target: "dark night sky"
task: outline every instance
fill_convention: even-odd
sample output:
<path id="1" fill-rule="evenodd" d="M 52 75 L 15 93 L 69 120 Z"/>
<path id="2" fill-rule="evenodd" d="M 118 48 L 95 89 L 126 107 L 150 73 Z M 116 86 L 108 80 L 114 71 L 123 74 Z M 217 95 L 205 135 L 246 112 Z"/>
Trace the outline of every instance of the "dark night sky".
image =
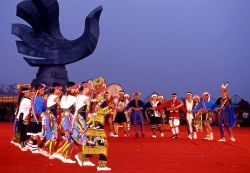
<path id="1" fill-rule="evenodd" d="M 250 0 L 244 0 L 122 0 L 59 0 L 61 29 L 64 36 L 69 39 L 76 39 L 83 33 L 85 17 L 91 10 L 100 5 L 104 8 L 100 21 L 101 31 L 98 45 L 95 52 L 88 58 L 67 66 L 70 80 L 81 81 L 102 76 L 110 83 L 117 82 L 123 85 L 126 91 L 130 93 L 136 90 L 140 90 L 145 98 L 151 91 L 157 91 L 169 97 L 172 92 L 176 92 L 181 96 L 188 91 L 198 94 L 208 90 L 215 97 L 219 96 L 221 82 L 230 81 L 229 91 L 231 96 L 237 94 L 250 102 Z M 1 9 L 0 14 L 0 46 L 1 54 L 0 83 L 8 84 L 15 83 L 29 83 L 35 76 L 38 68 L 31 68 L 17 52 L 15 43 L 16 37 L 10 33 L 12 23 L 25 23 L 15 15 L 16 5 L 21 0 L 0 0 Z"/>

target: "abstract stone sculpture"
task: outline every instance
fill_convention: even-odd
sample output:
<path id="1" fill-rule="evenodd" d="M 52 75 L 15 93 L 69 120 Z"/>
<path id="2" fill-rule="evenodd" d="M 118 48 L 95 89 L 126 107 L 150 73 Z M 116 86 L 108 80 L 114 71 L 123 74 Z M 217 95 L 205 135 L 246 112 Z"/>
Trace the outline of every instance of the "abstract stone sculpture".
<path id="1" fill-rule="evenodd" d="M 43 83 L 50 86 L 54 82 L 58 82 L 64 85 L 68 82 L 67 72 L 65 66 L 67 64 L 73 63 L 85 58 L 94 52 L 95 48 L 96 48 L 99 36 L 99 19 L 103 8 L 100 6 L 95 9 L 86 17 L 84 34 L 77 39 L 71 41 L 64 38 L 60 32 L 59 17 L 59 6 L 57 0 L 26 0 L 19 3 L 17 7 L 16 15 L 26 21 L 30 26 L 23 24 L 12 24 L 12 33 L 21 39 L 21 41 L 16 41 L 18 52 L 25 55 L 24 60 L 31 66 L 39 68 L 36 78 L 32 82 L 32 86 Z"/>

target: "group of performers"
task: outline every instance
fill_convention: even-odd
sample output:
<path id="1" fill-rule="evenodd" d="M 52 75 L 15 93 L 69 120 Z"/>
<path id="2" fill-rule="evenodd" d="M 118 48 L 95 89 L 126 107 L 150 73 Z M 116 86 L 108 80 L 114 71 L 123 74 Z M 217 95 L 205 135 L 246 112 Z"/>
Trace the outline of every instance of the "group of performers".
<path id="1" fill-rule="evenodd" d="M 218 141 L 221 142 L 225 142 L 224 127 L 226 127 L 229 133 L 231 141 L 235 142 L 236 140 L 233 134 L 232 128 L 235 123 L 236 119 L 228 92 L 228 88 L 227 90 L 228 83 L 223 83 L 221 87 L 221 96 L 214 104 L 210 98 L 210 93 L 206 92 L 202 93 L 201 97 L 197 95 L 193 96 L 192 92 L 187 92 L 185 100 L 181 101 L 177 99 L 177 94 L 173 93 L 170 100 L 165 101 L 164 97 L 156 94 L 152 94 L 148 102 L 144 103 L 140 98 L 141 92 L 134 92 L 134 99 L 130 101 L 125 95 L 124 91 L 120 91 L 118 99 L 116 101 L 119 106 L 115 111 L 114 118 L 114 125 L 115 129 L 114 134 L 110 133 L 115 137 L 118 137 L 118 127 L 123 127 L 125 136 L 128 136 L 127 129 L 127 122 L 133 122 L 135 131 L 135 137 L 139 137 L 138 128 L 138 124 L 140 124 L 141 136 L 145 138 L 144 129 L 144 121 L 149 120 L 150 127 L 152 131 L 152 138 L 157 138 L 156 131 L 160 131 L 160 137 L 165 137 L 162 129 L 163 121 L 168 117 L 169 126 L 172 133 L 171 138 L 178 138 L 180 121 L 180 111 L 185 114 L 188 135 L 186 136 L 190 139 L 197 139 L 198 132 L 205 130 L 206 134 L 204 139 L 209 140 L 214 140 L 211 124 L 218 121 L 221 137 Z"/>
<path id="2" fill-rule="evenodd" d="M 168 117 L 169 126 L 172 134 L 171 138 L 178 138 L 179 133 L 180 115 L 180 111 L 185 113 L 189 139 L 197 139 L 197 133 L 203 130 L 203 126 L 206 133 L 205 140 L 214 140 L 211 124 L 214 121 L 218 121 L 221 137 L 218 141 L 225 142 L 224 127 L 226 127 L 229 133 L 231 141 L 235 141 L 233 134 L 232 128 L 235 122 L 235 117 L 227 89 L 228 83 L 221 85 L 221 96 L 214 104 L 210 99 L 210 95 L 207 91 L 201 95 L 201 99 L 198 95 L 193 96 L 191 92 L 187 92 L 185 100 L 181 101 L 177 99 L 177 94 L 173 93 L 170 100 L 165 101 L 164 97 L 156 94 L 152 94 L 148 102 L 144 103 L 140 98 L 141 92 L 135 92 L 133 100 L 123 90 L 119 90 L 116 96 L 109 93 L 103 78 L 99 78 L 94 80 L 90 80 L 77 85 L 73 82 L 69 82 L 65 88 L 58 83 L 54 83 L 49 89 L 44 85 L 39 85 L 34 88 L 24 86 L 20 88 L 16 118 L 14 126 L 15 137 L 13 138 L 12 143 L 18 145 L 22 151 L 30 150 L 34 153 L 41 153 L 49 157 L 49 159 L 58 159 L 65 163 L 77 163 L 81 166 L 96 166 L 90 161 L 91 155 L 98 155 L 100 159 L 96 170 L 111 170 L 107 165 L 107 137 L 104 129 L 106 120 L 108 122 L 109 136 L 119 137 L 119 129 L 122 128 L 123 136 L 129 136 L 130 123 L 134 124 L 135 138 L 145 137 L 145 130 L 144 132 L 145 120 L 149 122 L 152 133 L 152 138 L 157 138 L 157 131 L 159 131 L 159 136 L 164 137 L 162 126 L 162 121 Z M 141 130 L 141 135 L 138 134 Z"/>
<path id="3" fill-rule="evenodd" d="M 16 119 L 14 126 L 15 135 L 11 143 L 12 143 L 20 147 L 21 151 L 31 150 L 32 153 L 40 153 L 46 156 L 50 159 L 58 159 L 65 163 L 77 163 L 81 166 L 94 166 L 96 165 L 89 160 L 94 155 L 99 155 L 99 160 L 97 168 L 98 171 L 108 171 L 112 169 L 107 166 L 107 137 L 104 129 L 105 117 L 109 114 L 111 114 L 111 110 L 108 105 L 104 103 L 106 91 L 105 90 L 106 86 L 102 77 L 95 80 L 83 82 L 77 86 L 74 82 L 68 82 L 67 86 L 64 88 L 58 83 L 54 83 L 53 86 L 48 89 L 45 85 L 39 85 L 34 88 L 27 86 L 22 86 L 20 89 Z"/>
<path id="4" fill-rule="evenodd" d="M 217 140 L 220 142 L 225 142 L 226 140 L 224 133 L 224 126 L 226 127 L 229 133 L 230 139 L 234 143 L 236 140 L 233 134 L 233 130 L 232 129 L 236 121 L 236 117 L 234 113 L 230 98 L 229 98 L 227 86 L 228 86 L 228 83 L 222 83 L 221 88 L 221 97 L 218 98 L 214 104 L 210 99 L 210 95 L 207 91 L 202 94 L 202 98 L 199 102 L 199 97 L 196 95 L 192 101 L 192 93 L 188 92 L 186 95 L 186 99 L 184 103 L 184 107 L 186 112 L 186 116 L 188 131 L 188 138 L 192 139 L 197 139 L 197 131 L 202 129 L 202 125 L 204 125 L 206 136 L 204 139 L 209 140 L 214 140 L 211 124 L 214 122 L 218 122 L 221 138 Z"/>

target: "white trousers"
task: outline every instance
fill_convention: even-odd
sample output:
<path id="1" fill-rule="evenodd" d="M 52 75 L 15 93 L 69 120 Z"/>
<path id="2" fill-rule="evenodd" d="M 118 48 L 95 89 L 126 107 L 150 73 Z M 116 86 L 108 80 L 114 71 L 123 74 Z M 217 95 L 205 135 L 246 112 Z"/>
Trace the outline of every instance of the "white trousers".
<path id="1" fill-rule="evenodd" d="M 171 130 L 173 134 L 174 135 L 179 133 L 179 128 L 178 127 L 180 123 L 180 120 L 178 119 L 170 119 L 169 122 Z"/>

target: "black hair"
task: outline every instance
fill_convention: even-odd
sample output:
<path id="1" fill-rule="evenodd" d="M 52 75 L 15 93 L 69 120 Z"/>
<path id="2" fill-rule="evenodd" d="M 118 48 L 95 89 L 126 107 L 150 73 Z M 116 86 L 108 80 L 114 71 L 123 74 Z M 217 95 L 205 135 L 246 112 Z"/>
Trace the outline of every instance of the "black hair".
<path id="1" fill-rule="evenodd" d="M 84 91 L 82 90 L 85 88 L 81 86 L 79 89 L 80 92 Z"/>
<path id="2" fill-rule="evenodd" d="M 52 85 L 52 87 L 57 87 L 62 86 L 60 83 L 56 82 L 55 81 Z"/>
<path id="3" fill-rule="evenodd" d="M 71 81 L 67 83 L 67 87 L 71 87 L 75 85 L 75 84 L 76 83 Z"/>

